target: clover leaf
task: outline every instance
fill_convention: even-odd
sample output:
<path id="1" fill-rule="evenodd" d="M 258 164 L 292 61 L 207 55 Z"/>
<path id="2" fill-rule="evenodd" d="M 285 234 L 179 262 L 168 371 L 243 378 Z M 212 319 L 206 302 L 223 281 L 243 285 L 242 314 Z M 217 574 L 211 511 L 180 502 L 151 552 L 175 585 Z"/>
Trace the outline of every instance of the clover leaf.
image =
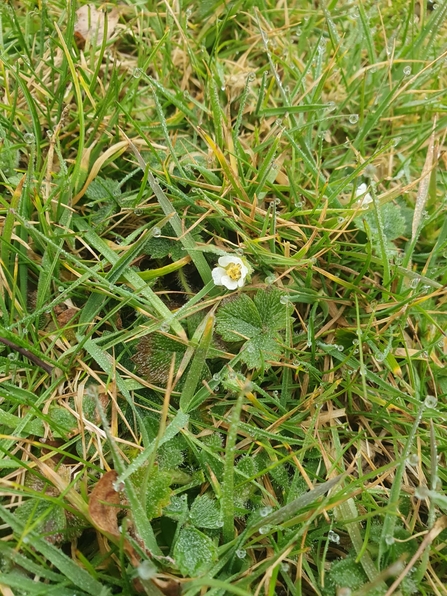
<path id="1" fill-rule="evenodd" d="M 282 354 L 281 336 L 280 332 L 285 329 L 291 318 L 288 313 L 287 302 L 283 298 L 284 294 L 280 290 L 273 288 L 269 290 L 259 290 L 253 300 L 244 293 L 223 303 L 216 315 L 216 330 L 221 336 L 223 340 L 231 343 L 243 342 L 240 353 L 242 361 L 251 369 L 268 368 L 267 360 L 277 360 Z"/>

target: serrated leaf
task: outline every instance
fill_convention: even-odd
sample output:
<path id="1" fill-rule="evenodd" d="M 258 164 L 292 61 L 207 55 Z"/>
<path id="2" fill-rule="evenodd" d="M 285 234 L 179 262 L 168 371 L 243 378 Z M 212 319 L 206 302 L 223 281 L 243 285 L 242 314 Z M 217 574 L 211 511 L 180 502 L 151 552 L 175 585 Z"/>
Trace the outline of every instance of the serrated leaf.
<path id="1" fill-rule="evenodd" d="M 138 345 L 137 352 L 132 358 L 137 367 L 138 373 L 151 382 L 157 384 L 166 384 L 168 379 L 173 354 L 176 354 L 174 373 L 176 373 L 186 350 L 185 345 L 159 333 L 154 333 L 142 338 Z"/>
<path id="2" fill-rule="evenodd" d="M 149 520 L 158 517 L 162 515 L 163 508 L 169 504 L 171 498 L 172 490 L 170 486 L 172 479 L 171 474 L 165 471 L 161 471 L 156 467 L 154 467 L 151 472 L 148 479 L 146 494 L 146 510 Z"/>
<path id="3" fill-rule="evenodd" d="M 266 367 L 266 360 L 275 360 L 281 355 L 281 349 L 279 344 L 272 336 L 259 333 L 259 334 L 247 342 L 246 343 L 241 351 L 241 359 L 250 369 Z"/>
<path id="4" fill-rule="evenodd" d="M 230 300 L 221 306 L 216 316 L 216 329 L 225 341 L 233 342 L 237 342 L 247 338 L 251 338 L 259 334 L 262 327 L 262 322 L 258 311 L 252 300 L 247 295 L 243 294 L 234 299 Z"/>
<path id="5" fill-rule="evenodd" d="M 166 506 L 163 512 L 165 516 L 175 520 L 180 521 L 186 519 L 188 512 L 187 494 L 183 494 L 181 495 L 174 495 L 171 499 L 170 503 Z"/>
<path id="6" fill-rule="evenodd" d="M 271 330 L 283 330 L 286 326 L 287 310 L 281 300 L 283 293 L 273 287 L 271 290 L 265 291 L 258 291 L 254 298 L 254 302 L 259 313 L 262 325 L 266 326 Z"/>
<path id="7" fill-rule="evenodd" d="M 205 494 L 197 497 L 192 504 L 189 515 L 190 521 L 193 525 L 199 528 L 217 529 L 223 526 L 220 508 L 216 501 Z"/>
<path id="8" fill-rule="evenodd" d="M 279 290 L 274 289 L 266 291 L 261 289 L 255 296 L 254 301 L 244 294 L 226 303 L 216 313 L 216 330 L 225 341 L 233 342 L 247 340 L 241 350 L 241 359 L 250 369 L 258 369 L 268 367 L 267 361 L 278 359 L 282 352 L 279 332 L 285 328 L 289 317 L 286 304 L 281 301 L 282 294 Z"/>
<path id="9" fill-rule="evenodd" d="M 191 527 L 185 527 L 180 531 L 179 536 L 174 548 L 174 557 L 179 568 L 182 574 L 187 577 L 194 577 L 205 574 L 209 570 L 213 563 L 217 561 L 217 548 L 214 542 L 207 536 L 195 528 Z"/>
<path id="10" fill-rule="evenodd" d="M 33 530 L 37 533 L 43 536 L 51 543 L 59 541 L 61 538 L 60 534 L 65 532 L 67 524 L 65 510 L 59 506 L 51 504 L 45 501 L 39 501 L 36 499 L 30 499 L 26 501 L 15 510 L 15 514 L 23 521 L 27 524 L 33 525 Z"/>

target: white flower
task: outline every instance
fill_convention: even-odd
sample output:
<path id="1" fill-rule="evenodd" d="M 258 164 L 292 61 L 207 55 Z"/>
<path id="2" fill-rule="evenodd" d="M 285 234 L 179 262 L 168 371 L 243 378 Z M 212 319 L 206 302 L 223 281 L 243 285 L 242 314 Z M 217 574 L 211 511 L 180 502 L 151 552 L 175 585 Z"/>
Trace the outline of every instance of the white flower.
<path id="1" fill-rule="evenodd" d="M 248 268 L 240 258 L 235 256 L 223 256 L 218 259 L 218 266 L 212 270 L 212 277 L 216 286 L 224 286 L 231 291 L 241 287 L 245 284 L 245 280 L 249 272 Z"/>
<path id="2" fill-rule="evenodd" d="M 355 190 L 355 197 L 361 197 L 353 206 L 357 208 L 366 209 L 369 204 L 373 202 L 373 199 L 370 193 L 367 192 L 367 186 L 364 182 Z"/>

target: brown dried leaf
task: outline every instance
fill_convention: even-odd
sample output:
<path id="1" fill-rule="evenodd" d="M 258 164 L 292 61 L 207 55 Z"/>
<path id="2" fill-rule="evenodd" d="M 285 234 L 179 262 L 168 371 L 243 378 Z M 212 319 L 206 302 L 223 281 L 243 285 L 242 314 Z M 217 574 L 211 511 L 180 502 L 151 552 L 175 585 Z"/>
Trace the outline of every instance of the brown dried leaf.
<path id="1" fill-rule="evenodd" d="M 82 6 L 76 11 L 77 19 L 74 27 L 74 31 L 77 38 L 85 41 L 89 40 L 98 46 L 102 43 L 106 29 L 107 27 L 107 39 L 110 39 L 118 22 L 120 14 L 119 9 L 115 7 L 108 13 L 99 10 L 92 4 L 87 4 Z"/>
<path id="2" fill-rule="evenodd" d="M 120 509 L 120 495 L 114 488 L 114 483 L 116 482 L 118 475 L 116 471 L 112 470 L 105 473 L 98 482 L 91 493 L 89 503 L 89 513 L 93 522 L 97 528 L 114 536 L 119 536 L 120 534 L 118 527 L 117 516 Z"/>

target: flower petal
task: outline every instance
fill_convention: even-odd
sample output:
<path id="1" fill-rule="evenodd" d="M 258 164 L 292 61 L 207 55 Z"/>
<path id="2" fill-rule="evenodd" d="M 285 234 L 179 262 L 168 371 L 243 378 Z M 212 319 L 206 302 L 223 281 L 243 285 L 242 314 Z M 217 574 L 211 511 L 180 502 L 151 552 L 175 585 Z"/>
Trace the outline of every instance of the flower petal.
<path id="1" fill-rule="evenodd" d="M 242 266 L 240 267 L 244 266 L 242 261 L 239 257 L 233 256 L 223 256 L 218 259 L 218 262 L 219 266 L 224 267 L 224 268 L 231 264 L 236 264 Z"/>
<path id="2" fill-rule="evenodd" d="M 356 197 L 363 195 L 367 190 L 367 185 L 364 183 L 363 183 L 359 185 L 355 193 Z"/>
<path id="3" fill-rule="evenodd" d="M 227 277 L 226 274 L 226 270 L 221 267 L 215 267 L 212 271 L 212 275 L 213 281 L 215 285 L 224 285 L 222 281 L 223 276 Z"/>
<path id="4" fill-rule="evenodd" d="M 232 280 L 229 276 L 225 275 L 223 275 L 221 280 L 222 284 L 220 285 L 224 285 L 227 289 L 232 290 L 233 290 L 237 289 L 238 285 L 238 281 Z"/>

